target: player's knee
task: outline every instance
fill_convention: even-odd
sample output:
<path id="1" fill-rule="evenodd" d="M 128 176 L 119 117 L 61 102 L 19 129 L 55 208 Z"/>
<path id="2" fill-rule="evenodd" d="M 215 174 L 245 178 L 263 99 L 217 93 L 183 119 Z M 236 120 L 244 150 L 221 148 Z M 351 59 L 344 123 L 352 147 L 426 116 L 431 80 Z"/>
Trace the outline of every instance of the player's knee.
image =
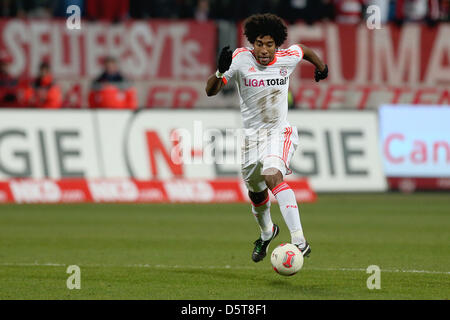
<path id="1" fill-rule="evenodd" d="M 283 176 L 281 172 L 279 170 L 275 169 L 273 170 L 277 171 L 272 173 L 274 174 L 265 174 L 264 177 L 265 182 L 269 189 L 271 190 L 281 183 L 282 181 L 283 183 Z"/>
<path id="2" fill-rule="evenodd" d="M 249 191 L 248 196 L 249 194 L 249 197 L 254 204 L 258 204 L 264 202 L 267 198 L 268 194 L 268 190 L 267 189 L 261 192 L 255 192 Z"/>

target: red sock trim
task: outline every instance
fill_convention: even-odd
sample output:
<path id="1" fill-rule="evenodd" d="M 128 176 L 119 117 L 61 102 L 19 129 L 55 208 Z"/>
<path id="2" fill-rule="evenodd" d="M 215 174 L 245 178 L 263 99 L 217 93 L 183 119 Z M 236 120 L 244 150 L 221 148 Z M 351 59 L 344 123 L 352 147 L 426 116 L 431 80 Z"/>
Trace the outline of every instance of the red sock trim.
<path id="1" fill-rule="evenodd" d="M 285 182 L 283 182 L 281 183 L 274 188 L 272 190 L 273 195 L 275 196 L 280 192 L 285 190 L 290 189 L 290 186 Z"/>
<path id="2" fill-rule="evenodd" d="M 268 203 L 269 201 L 269 195 L 264 201 L 258 204 L 255 204 L 252 200 L 251 202 L 254 207 L 259 207 L 264 205 Z"/>

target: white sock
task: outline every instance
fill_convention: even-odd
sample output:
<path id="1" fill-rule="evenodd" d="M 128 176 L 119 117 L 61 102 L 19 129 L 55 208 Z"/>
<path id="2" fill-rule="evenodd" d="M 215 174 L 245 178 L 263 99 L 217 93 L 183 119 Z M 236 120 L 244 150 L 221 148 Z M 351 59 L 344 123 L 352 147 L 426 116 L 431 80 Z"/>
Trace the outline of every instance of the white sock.
<path id="1" fill-rule="evenodd" d="M 270 210 L 270 202 L 268 196 L 267 199 L 260 204 L 256 204 L 252 203 L 252 212 L 255 218 L 255 219 L 259 226 L 261 231 L 261 237 L 264 241 L 268 240 L 272 236 L 273 230 L 273 223 L 271 219 Z"/>
<path id="2" fill-rule="evenodd" d="M 276 198 L 278 202 L 279 206 L 285 222 L 289 229 L 291 234 L 291 243 L 302 246 L 304 245 L 306 241 L 303 234 L 297 202 L 293 191 L 286 182 L 282 182 L 273 189 L 272 192 Z"/>

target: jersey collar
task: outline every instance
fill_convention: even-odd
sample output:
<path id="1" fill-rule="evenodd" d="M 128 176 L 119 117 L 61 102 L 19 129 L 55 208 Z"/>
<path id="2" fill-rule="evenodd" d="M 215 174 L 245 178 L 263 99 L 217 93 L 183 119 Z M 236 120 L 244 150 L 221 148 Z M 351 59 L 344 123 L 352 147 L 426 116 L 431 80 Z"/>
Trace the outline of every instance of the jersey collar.
<path id="1" fill-rule="evenodd" d="M 275 53 L 274 59 L 268 64 L 266 65 L 261 64 L 256 57 L 254 53 L 254 50 L 251 50 L 251 52 L 253 56 L 258 64 L 265 67 L 268 66 L 272 65 L 277 61 L 277 57 Z"/>

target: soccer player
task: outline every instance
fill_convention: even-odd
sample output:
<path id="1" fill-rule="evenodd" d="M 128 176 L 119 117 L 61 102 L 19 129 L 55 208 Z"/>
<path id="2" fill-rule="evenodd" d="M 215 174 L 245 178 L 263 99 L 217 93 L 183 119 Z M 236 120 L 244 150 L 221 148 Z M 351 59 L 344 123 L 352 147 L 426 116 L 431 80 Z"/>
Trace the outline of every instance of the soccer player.
<path id="1" fill-rule="evenodd" d="M 252 211 L 261 230 L 260 237 L 254 243 L 252 258 L 253 262 L 259 262 L 266 256 L 270 242 L 279 234 L 279 227 L 271 221 L 268 188 L 277 200 L 285 222 L 291 234 L 291 242 L 297 246 L 306 258 L 312 250 L 304 236 L 295 195 L 287 183 L 283 181 L 284 176 L 290 174 L 289 162 L 298 144 L 297 128 L 290 125 L 287 120 L 289 77 L 303 58 L 316 66 L 315 77 L 316 82 L 327 78 L 328 66 L 309 48 L 300 44 L 295 44 L 286 49 L 279 49 L 287 37 L 287 27 L 278 16 L 269 13 L 252 15 L 244 23 L 244 33 L 253 48 L 238 48 L 232 53 L 228 46 L 222 49 L 218 61 L 218 71 L 209 77 L 206 87 L 207 96 L 214 96 L 233 79 L 236 83 L 240 98 L 240 106 L 244 128 L 244 140 L 241 170 L 252 205 Z"/>

